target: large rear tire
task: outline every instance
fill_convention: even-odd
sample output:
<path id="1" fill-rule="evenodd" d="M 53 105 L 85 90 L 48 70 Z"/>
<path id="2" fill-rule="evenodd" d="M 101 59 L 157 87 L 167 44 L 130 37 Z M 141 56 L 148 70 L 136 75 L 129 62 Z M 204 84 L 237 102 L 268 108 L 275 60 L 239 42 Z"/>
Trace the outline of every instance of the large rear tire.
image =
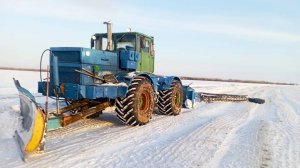
<path id="1" fill-rule="evenodd" d="M 161 114 L 170 115 L 176 115 L 180 114 L 183 100 L 183 94 L 182 87 L 181 83 L 177 80 L 173 80 L 172 84 L 170 89 L 166 90 L 159 91 L 158 100 L 158 107 L 159 111 Z"/>
<path id="2" fill-rule="evenodd" d="M 144 77 L 140 76 L 136 76 L 132 81 L 129 87 L 128 86 L 128 91 L 125 98 L 117 98 L 116 101 L 116 107 L 117 117 L 124 123 L 128 125 L 143 125 L 149 122 L 154 108 L 154 91 L 152 85 L 148 79 Z"/>

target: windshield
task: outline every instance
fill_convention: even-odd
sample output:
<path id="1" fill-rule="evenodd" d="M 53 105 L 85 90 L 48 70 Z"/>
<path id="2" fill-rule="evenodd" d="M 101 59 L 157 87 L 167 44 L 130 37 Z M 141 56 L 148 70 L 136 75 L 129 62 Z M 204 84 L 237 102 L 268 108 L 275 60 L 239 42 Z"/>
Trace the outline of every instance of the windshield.
<path id="1" fill-rule="evenodd" d="M 136 35 L 134 34 L 121 34 L 117 33 L 119 34 L 113 34 L 113 44 L 112 46 L 114 51 L 121 49 L 127 49 L 135 50 L 136 48 Z M 98 36 L 96 40 L 92 41 L 93 44 L 90 45 L 93 46 L 94 44 L 95 49 L 100 50 L 106 50 L 107 48 L 107 38 L 106 34 L 100 34 L 102 35 Z"/>
<path id="2" fill-rule="evenodd" d="M 121 35 L 117 35 L 114 39 L 115 39 L 116 47 L 117 51 L 119 49 L 123 49 L 123 48 L 125 49 L 129 47 L 133 47 L 131 48 L 135 49 L 135 35 L 132 35 L 125 34 Z"/>

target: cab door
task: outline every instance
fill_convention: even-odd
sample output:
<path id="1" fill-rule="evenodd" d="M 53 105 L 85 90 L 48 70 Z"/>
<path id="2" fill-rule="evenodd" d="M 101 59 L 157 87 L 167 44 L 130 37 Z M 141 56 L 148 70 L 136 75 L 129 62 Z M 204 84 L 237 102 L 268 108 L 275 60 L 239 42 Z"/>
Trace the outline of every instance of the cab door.
<path id="1" fill-rule="evenodd" d="M 154 53 L 153 44 L 153 40 L 144 36 L 140 36 L 139 39 L 140 50 L 141 56 L 138 66 L 137 70 L 140 71 L 144 72 L 148 72 L 153 73 L 154 71 Z"/>

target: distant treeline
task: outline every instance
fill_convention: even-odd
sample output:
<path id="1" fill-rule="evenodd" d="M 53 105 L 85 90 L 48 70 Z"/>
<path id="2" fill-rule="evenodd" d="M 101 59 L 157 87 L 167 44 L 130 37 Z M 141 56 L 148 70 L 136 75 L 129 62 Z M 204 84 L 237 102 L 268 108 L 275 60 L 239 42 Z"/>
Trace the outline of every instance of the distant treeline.
<path id="1" fill-rule="evenodd" d="M 184 80 L 192 80 L 209 81 L 215 81 L 226 82 L 243 83 L 250 83 L 263 84 L 267 84 L 284 85 L 296 85 L 298 84 L 289 83 L 273 82 L 263 81 L 251 80 L 247 80 L 229 79 L 212 78 L 194 77 L 181 76 L 180 78 Z M 26 71 L 35 71 L 39 72 L 40 70 L 40 69 L 27 68 L 23 68 L 5 67 L 0 67 L 0 70 L 9 70 Z M 40 71 L 45 72 L 48 70 L 44 69 L 43 69 Z"/>
<path id="2" fill-rule="evenodd" d="M 191 77 L 181 76 L 180 78 L 184 80 L 192 80 L 209 81 L 215 81 L 226 82 L 243 83 L 250 83 L 263 84 L 267 84 L 284 85 L 298 85 L 296 84 L 290 83 L 274 82 L 263 81 L 253 80 L 245 80 L 231 79 L 227 79 L 211 78 L 207 78 L 195 77 Z"/>

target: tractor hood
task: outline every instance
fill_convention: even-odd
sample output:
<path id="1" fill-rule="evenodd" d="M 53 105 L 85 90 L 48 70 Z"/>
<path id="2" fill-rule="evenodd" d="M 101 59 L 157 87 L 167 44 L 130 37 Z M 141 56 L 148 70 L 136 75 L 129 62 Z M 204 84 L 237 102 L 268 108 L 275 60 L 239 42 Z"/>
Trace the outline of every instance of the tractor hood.
<path id="1" fill-rule="evenodd" d="M 53 55 L 57 56 L 58 58 L 59 63 L 72 63 L 77 64 L 75 63 L 88 64 L 109 65 L 111 66 L 116 65 L 117 61 L 117 53 L 109 51 L 97 50 L 87 48 L 77 47 L 52 47 L 50 49 Z"/>
<path id="2" fill-rule="evenodd" d="M 54 47 L 50 48 L 52 56 L 50 58 L 50 78 L 53 79 L 53 69 L 54 71 L 53 64 L 53 56 L 56 56 L 58 59 L 58 71 L 59 79 L 60 83 L 70 83 L 84 85 L 93 85 L 94 83 L 93 79 L 89 77 L 76 72 L 78 70 L 85 69 L 92 72 L 108 71 L 112 73 L 117 73 L 119 65 L 118 56 L 116 52 L 105 51 L 79 47 Z"/>

